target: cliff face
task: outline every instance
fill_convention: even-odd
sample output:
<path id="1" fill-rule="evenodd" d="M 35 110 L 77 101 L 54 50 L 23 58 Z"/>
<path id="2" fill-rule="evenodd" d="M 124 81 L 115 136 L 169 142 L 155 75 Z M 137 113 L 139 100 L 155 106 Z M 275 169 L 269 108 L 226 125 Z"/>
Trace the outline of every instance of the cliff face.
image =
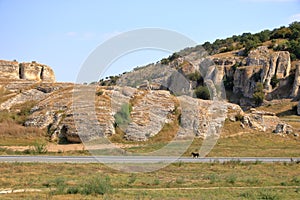
<path id="1" fill-rule="evenodd" d="M 233 94 L 239 97 L 240 101 L 235 103 L 242 105 L 252 105 L 250 102 L 257 85 L 257 83 L 261 83 L 264 87 L 264 92 L 267 99 L 271 100 L 275 98 L 294 98 L 299 95 L 300 75 L 297 63 L 295 71 L 292 65 L 289 52 L 285 51 L 274 52 L 273 50 L 269 50 L 265 45 L 251 51 L 250 52 L 247 57 L 241 57 L 233 54 L 239 54 L 234 52 L 232 55 L 223 56 L 218 54 L 213 56 L 213 60 L 216 66 L 224 68 L 224 73 L 223 80 L 231 80 Z"/>
<path id="2" fill-rule="evenodd" d="M 252 96 L 256 86 L 256 83 L 259 82 L 263 83 L 266 92 L 272 92 L 274 88 L 272 88 L 271 81 L 272 78 L 282 79 L 287 78 L 290 74 L 291 65 L 290 56 L 289 52 L 281 51 L 283 52 L 271 52 L 267 47 L 263 46 L 251 51 L 246 59 L 246 66 L 237 68 L 234 75 L 234 85 L 233 92 L 237 94 L 241 92 L 244 97 L 252 98 Z"/>
<path id="3" fill-rule="evenodd" d="M 241 94 L 246 97 L 251 98 L 254 92 L 256 87 L 256 83 L 261 80 L 262 67 L 260 66 L 248 66 L 244 67 L 241 67 L 237 68 L 234 74 L 234 79 L 233 84 L 234 82 L 233 92 L 236 94 Z"/>
<path id="4" fill-rule="evenodd" d="M 261 76 L 261 82 L 263 82 L 267 91 L 271 91 L 272 90 L 271 81 L 272 77 L 277 77 L 278 79 L 282 79 L 288 77 L 290 72 L 291 66 L 290 54 L 286 51 L 274 52 L 270 51 L 267 47 L 263 46 L 262 46 L 257 48 L 257 49 L 250 52 L 247 58 L 247 66 L 260 66 L 262 67 Z"/>
<path id="5" fill-rule="evenodd" d="M 293 89 L 292 92 L 291 97 L 297 97 L 298 93 L 299 95 L 300 80 L 300 63 L 298 63 L 296 64 L 295 77 L 293 85 Z"/>
<path id="6" fill-rule="evenodd" d="M 23 80 L 38 81 L 51 82 L 55 82 L 55 76 L 53 70 L 48 66 L 34 62 L 34 61 L 30 63 L 19 63 L 15 61 L 7 61 L 1 60 L 0 63 L 0 69 L 1 73 L 0 74 L 0 78 L 7 79 Z"/>

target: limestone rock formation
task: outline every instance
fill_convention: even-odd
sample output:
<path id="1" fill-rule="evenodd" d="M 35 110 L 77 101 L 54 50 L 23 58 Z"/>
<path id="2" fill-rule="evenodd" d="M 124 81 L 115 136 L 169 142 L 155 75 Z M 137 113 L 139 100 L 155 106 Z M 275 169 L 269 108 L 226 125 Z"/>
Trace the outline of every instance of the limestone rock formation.
<path id="1" fill-rule="evenodd" d="M 256 84 L 261 78 L 261 73 L 262 67 L 260 66 L 244 66 L 246 67 L 241 67 L 237 68 L 234 74 L 234 79 L 233 84 L 234 82 L 233 92 L 236 94 L 241 94 L 246 97 L 251 98 L 255 90 Z"/>
<path id="2" fill-rule="evenodd" d="M 249 66 L 262 66 L 261 82 L 265 84 L 265 89 L 268 91 L 272 90 L 271 81 L 272 77 L 276 76 L 279 80 L 280 79 L 288 77 L 290 72 L 291 66 L 290 54 L 286 51 L 272 52 L 265 46 L 261 46 L 254 50 L 250 51 L 249 56 L 248 54 L 246 65 Z"/>
<path id="3" fill-rule="evenodd" d="M 292 127 L 289 125 L 285 123 L 278 123 L 274 131 L 275 134 L 289 134 L 293 133 Z"/>
<path id="4" fill-rule="evenodd" d="M 225 57 L 227 58 L 214 58 L 213 61 L 216 65 L 223 66 L 232 66 L 236 64 L 237 62 L 238 61 L 234 58 L 230 57 Z"/>
<path id="5" fill-rule="evenodd" d="M 3 110 L 10 110 L 11 107 L 18 104 L 22 104 L 29 101 L 39 101 L 43 99 L 47 96 L 46 94 L 40 91 L 35 89 L 30 89 L 32 90 L 27 90 L 18 94 L 4 102 L 0 105 L 0 109 Z"/>
<path id="6" fill-rule="evenodd" d="M 0 78 L 7 79 L 19 79 L 19 63 L 15 61 L 10 61 L 0 60 Z"/>
<path id="7" fill-rule="evenodd" d="M 271 131 L 275 133 L 285 134 L 289 134 L 293 132 L 293 130 L 291 126 L 281 121 L 275 114 L 275 113 L 263 111 L 259 111 L 255 109 L 251 108 L 250 113 L 246 114 L 245 115 L 242 122 L 243 122 L 244 126 L 247 126 L 253 129 L 261 131 Z"/>
<path id="8" fill-rule="evenodd" d="M 296 66 L 295 78 L 294 80 L 292 92 L 291 97 L 297 97 L 299 93 L 300 81 L 300 63 L 297 63 Z"/>
<path id="9" fill-rule="evenodd" d="M 7 61 L 1 60 L 0 63 L 0 71 L 1 71 L 0 75 L 0 79 L 6 79 L 21 80 L 38 81 L 51 82 L 55 82 L 55 76 L 53 71 L 50 67 L 46 65 L 40 64 L 34 61 L 30 63 L 19 63 L 16 61 Z"/>
<path id="10" fill-rule="evenodd" d="M 241 108 L 237 105 L 225 102 L 219 101 L 204 100 L 192 98 L 187 96 L 180 96 L 178 99 L 180 103 L 181 107 L 181 115 L 180 124 L 181 128 L 178 134 L 181 136 L 194 135 L 205 138 L 209 136 L 219 136 L 224 123 L 226 118 L 235 121 L 239 116 L 243 116 L 244 114 Z"/>
<path id="11" fill-rule="evenodd" d="M 127 140 L 143 141 L 157 134 L 162 129 L 164 124 L 170 122 L 172 118 L 172 113 L 175 109 L 175 98 L 171 96 L 171 94 L 167 91 L 153 91 L 149 92 L 142 93 L 140 97 L 136 97 L 137 101 L 133 105 L 131 115 L 130 113 L 132 122 L 128 125 L 125 131 L 125 136 Z"/>

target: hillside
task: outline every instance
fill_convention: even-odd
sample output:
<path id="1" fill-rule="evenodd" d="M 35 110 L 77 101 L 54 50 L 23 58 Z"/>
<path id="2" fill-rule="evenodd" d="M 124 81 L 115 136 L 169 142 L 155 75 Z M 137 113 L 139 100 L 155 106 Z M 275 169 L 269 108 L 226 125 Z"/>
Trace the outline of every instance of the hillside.
<path id="1" fill-rule="evenodd" d="M 273 132 L 283 136 L 294 137 L 299 135 L 299 129 L 297 112 L 297 105 L 300 95 L 300 63 L 299 59 L 300 23 L 296 22 L 289 26 L 254 34 L 249 33 L 202 45 L 206 51 L 200 46 L 183 50 L 170 56 L 157 63 L 138 68 L 118 76 L 113 76 L 90 85 L 76 85 L 69 83 L 57 83 L 52 69 L 48 66 L 34 62 L 30 63 L 19 63 L 15 61 L 0 61 L 0 108 L 1 112 L 0 123 L 3 139 L 21 137 L 27 137 L 28 133 L 44 135 L 52 141 L 60 143 L 81 143 L 75 124 L 73 108 L 74 98 L 74 88 L 81 88 L 93 91 L 95 95 L 96 120 L 86 127 L 86 132 L 81 136 L 91 141 L 105 136 L 116 142 L 141 141 L 169 140 L 176 136 L 185 137 L 192 135 L 203 138 L 213 135 L 218 135 L 224 123 L 223 135 L 237 134 L 229 128 L 238 124 L 241 133 L 255 130 L 269 133 Z M 75 113 L 75 117 L 81 116 L 83 119 L 91 116 L 83 111 Z M 281 101 L 285 101 L 287 106 L 283 108 Z M 82 107 L 89 106 L 83 101 Z M 279 104 L 282 109 L 277 113 Z M 298 114 L 300 114 L 300 106 L 298 106 Z"/>

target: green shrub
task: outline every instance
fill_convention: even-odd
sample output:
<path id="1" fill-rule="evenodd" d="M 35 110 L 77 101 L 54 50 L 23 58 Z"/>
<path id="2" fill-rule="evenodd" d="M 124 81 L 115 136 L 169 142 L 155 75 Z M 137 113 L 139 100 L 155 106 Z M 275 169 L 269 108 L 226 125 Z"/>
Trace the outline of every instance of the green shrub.
<path id="1" fill-rule="evenodd" d="M 197 98 L 203 99 L 205 100 L 209 100 L 210 98 L 210 94 L 208 88 L 209 87 L 204 86 L 200 86 L 196 88 L 194 92 Z"/>
<path id="2" fill-rule="evenodd" d="M 265 97 L 265 95 L 263 91 L 263 87 L 262 83 L 257 83 L 255 91 L 253 95 L 253 98 L 255 102 L 256 106 L 260 106 L 263 102 Z"/>
<path id="3" fill-rule="evenodd" d="M 136 174 L 132 174 L 130 176 L 129 175 L 128 184 L 132 184 L 136 181 L 137 177 Z"/>
<path id="4" fill-rule="evenodd" d="M 197 83 L 197 85 L 203 85 L 203 78 L 199 72 L 197 71 L 194 73 L 189 74 L 188 73 L 187 78 L 192 81 L 196 81 Z"/>
<path id="5" fill-rule="evenodd" d="M 234 85 L 233 81 L 233 77 L 224 76 L 223 82 L 224 84 L 225 89 L 231 91 L 233 90 Z"/>
<path id="6" fill-rule="evenodd" d="M 254 177 L 250 177 L 252 178 L 248 178 L 246 181 L 246 183 L 253 185 L 258 185 L 260 182 L 260 180 Z"/>
<path id="7" fill-rule="evenodd" d="M 112 191 L 112 186 L 110 180 L 111 179 L 107 176 L 104 178 L 99 176 L 95 176 L 90 179 L 87 180 L 85 184 L 84 184 L 82 189 L 80 192 L 81 194 L 86 195 L 96 195 L 98 194 L 103 195 Z"/>
<path id="8" fill-rule="evenodd" d="M 279 80 L 275 74 L 271 79 L 270 85 L 271 83 L 272 88 L 274 88 L 278 85 L 279 81 Z"/>
<path id="9" fill-rule="evenodd" d="M 176 179 L 176 183 L 178 184 L 182 184 L 186 181 L 184 181 L 184 177 L 179 177 Z"/>
<path id="10" fill-rule="evenodd" d="M 56 190 L 52 191 L 53 194 L 65 194 L 66 186 L 65 179 L 62 177 L 58 177 L 53 180 L 54 187 L 55 185 Z"/>
<path id="11" fill-rule="evenodd" d="M 270 191 L 261 191 L 260 194 L 259 194 L 257 199 L 268 200 L 278 200 L 282 198 L 279 198 L 278 194 Z"/>
<path id="12" fill-rule="evenodd" d="M 298 177 L 292 177 L 294 178 L 290 181 L 293 183 L 294 183 L 298 185 L 300 185 L 300 178 Z"/>
<path id="13" fill-rule="evenodd" d="M 73 186 L 73 187 L 68 188 L 66 192 L 68 194 L 75 194 L 79 193 L 79 188 Z"/>
<path id="14" fill-rule="evenodd" d="M 25 149 L 23 152 L 23 154 L 31 154 L 33 152 L 29 149 Z"/>
<path id="15" fill-rule="evenodd" d="M 249 192 L 247 191 L 242 193 L 238 196 L 248 199 L 255 199 L 255 194 L 254 196 L 253 192 Z"/>
<path id="16" fill-rule="evenodd" d="M 155 185 L 159 185 L 160 184 L 160 180 L 157 178 L 155 179 L 154 180 L 153 184 Z"/>
<path id="17" fill-rule="evenodd" d="M 47 144 L 44 142 L 35 142 L 33 146 L 33 153 L 38 154 L 43 154 L 47 153 L 48 149 L 47 151 Z"/>
<path id="18" fill-rule="evenodd" d="M 231 184 L 235 184 L 235 183 L 237 179 L 235 175 L 233 174 L 232 174 L 227 177 L 226 178 L 226 182 Z"/>
<path id="19" fill-rule="evenodd" d="M 265 96 L 263 92 L 255 92 L 253 95 L 253 96 L 256 106 L 259 106 L 263 103 Z"/>
<path id="20" fill-rule="evenodd" d="M 213 184 L 218 181 L 218 176 L 216 174 L 212 173 L 213 174 L 210 174 L 204 177 L 206 179 L 210 181 L 210 182 L 208 183 Z"/>
<path id="21" fill-rule="evenodd" d="M 114 115 L 115 121 L 115 126 L 116 126 L 120 127 L 128 125 L 131 121 L 130 114 L 132 110 L 132 106 L 129 104 L 123 104 L 121 107 L 120 111 L 119 111 Z"/>

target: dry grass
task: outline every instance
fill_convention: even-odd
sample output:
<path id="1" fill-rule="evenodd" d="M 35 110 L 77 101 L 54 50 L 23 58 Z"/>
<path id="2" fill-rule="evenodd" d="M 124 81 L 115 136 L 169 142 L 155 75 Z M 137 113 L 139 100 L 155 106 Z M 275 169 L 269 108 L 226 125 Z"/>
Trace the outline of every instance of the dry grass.
<path id="1" fill-rule="evenodd" d="M 45 199 L 134 199 L 138 197 L 144 199 L 248 199 L 246 197 L 251 193 L 253 199 L 265 199 L 263 196 L 270 198 L 281 199 L 296 199 L 299 197 L 300 179 L 299 173 L 300 165 L 295 163 L 288 164 L 284 163 L 263 164 L 261 163 L 247 163 L 229 162 L 224 164 L 218 163 L 204 163 L 200 164 L 186 163 L 175 163 L 152 173 L 146 173 L 130 174 L 114 170 L 102 164 L 49 164 L 27 163 L 2 163 L 0 170 L 1 177 L 0 182 L 1 188 L 11 188 L 15 189 L 28 188 L 34 188 L 43 189 L 45 192 L 37 193 L 18 193 L 5 195 L 1 194 L 1 199 L 35 199 L 33 198 Z M 95 176 L 103 177 L 103 174 L 110 177 L 113 192 L 102 195 L 89 195 L 85 196 L 80 194 L 66 194 L 69 188 L 75 188 L 82 189 L 83 183 Z M 50 192 L 45 190 L 53 190 L 57 192 Z"/>
<path id="2" fill-rule="evenodd" d="M 38 128 L 32 127 L 25 127 L 10 121 L 7 121 L 0 123 L 0 146 L 9 146 L 22 145 L 24 146 L 33 144 L 36 140 L 40 140 L 41 139 L 45 140 L 45 131 Z"/>
<path id="3" fill-rule="evenodd" d="M 295 114 L 295 112 L 293 109 L 293 107 L 297 105 L 297 102 L 294 102 L 289 99 L 283 99 L 281 100 L 274 100 L 267 105 L 256 108 L 257 110 L 261 110 L 275 113 L 278 116 L 286 116 Z"/>

